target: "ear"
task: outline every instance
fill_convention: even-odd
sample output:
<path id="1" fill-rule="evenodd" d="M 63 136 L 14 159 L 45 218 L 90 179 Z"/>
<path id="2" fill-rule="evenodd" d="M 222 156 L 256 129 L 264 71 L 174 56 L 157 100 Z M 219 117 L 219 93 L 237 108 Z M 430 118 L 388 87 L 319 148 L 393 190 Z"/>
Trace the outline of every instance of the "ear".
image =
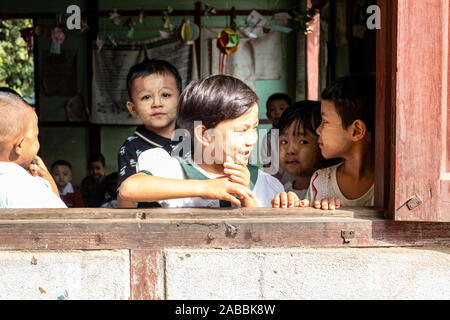
<path id="1" fill-rule="evenodd" d="M 207 131 L 205 126 L 203 125 L 199 125 L 194 128 L 194 134 L 195 138 L 202 146 L 207 147 L 209 146 L 211 142 L 211 138 Z"/>
<path id="2" fill-rule="evenodd" d="M 134 116 L 138 116 L 134 103 L 131 101 L 127 101 L 126 105 L 129 112 Z"/>
<path id="3" fill-rule="evenodd" d="M 351 137 L 354 142 L 360 141 L 360 140 L 364 139 L 367 133 L 367 128 L 364 122 L 358 119 L 353 122 L 350 129 L 351 129 Z"/>
<path id="4" fill-rule="evenodd" d="M 15 153 L 19 156 L 23 153 L 24 149 L 23 143 L 25 138 L 24 136 L 20 136 L 15 140 L 13 150 L 14 148 Z"/>

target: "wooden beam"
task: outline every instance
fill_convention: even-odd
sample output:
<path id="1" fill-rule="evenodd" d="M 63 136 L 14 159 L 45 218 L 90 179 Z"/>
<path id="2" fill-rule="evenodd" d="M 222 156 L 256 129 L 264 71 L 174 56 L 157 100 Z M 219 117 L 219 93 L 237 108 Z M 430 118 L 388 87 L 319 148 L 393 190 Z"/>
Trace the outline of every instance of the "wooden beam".
<path id="1" fill-rule="evenodd" d="M 316 14 L 312 20 L 313 32 L 307 35 L 307 50 L 306 54 L 307 68 L 306 77 L 307 75 L 307 80 L 306 84 L 307 88 L 307 100 L 319 100 L 319 66 L 320 44 L 320 14 Z M 308 0 L 307 3 L 308 8 L 312 7 L 311 0 Z"/>
<path id="2" fill-rule="evenodd" d="M 350 210 L 339 210 L 334 213 L 325 213 L 319 210 L 308 208 L 278 209 L 263 208 L 244 208 L 231 210 L 209 209 L 127 209 L 54 209 L 50 210 L 34 209 L 3 209 L 0 218 L 0 248 L 4 250 L 85 250 L 116 249 L 143 250 L 160 250 L 164 248 L 175 247 L 205 248 L 304 247 L 365 247 L 450 245 L 450 223 L 400 222 L 382 219 L 382 212 L 367 208 L 357 208 Z M 345 242 L 342 231 L 353 231 L 353 237 Z M 146 259 L 155 260 L 142 255 L 136 255 L 136 261 Z M 147 271 L 135 271 L 138 279 L 140 273 Z M 141 289 L 136 295 L 145 295 Z"/>

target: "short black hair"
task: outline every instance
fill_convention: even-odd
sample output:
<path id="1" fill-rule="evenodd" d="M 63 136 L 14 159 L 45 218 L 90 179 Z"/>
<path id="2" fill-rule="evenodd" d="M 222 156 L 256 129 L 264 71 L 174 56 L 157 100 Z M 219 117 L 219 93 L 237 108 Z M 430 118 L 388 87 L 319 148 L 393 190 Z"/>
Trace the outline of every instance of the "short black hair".
<path id="1" fill-rule="evenodd" d="M 319 101 L 305 100 L 296 102 L 287 108 L 283 113 L 280 118 L 278 126 L 279 131 L 280 135 L 284 133 L 289 127 L 292 123 L 296 122 L 297 128 L 301 127 L 304 131 L 308 130 L 318 137 L 316 130 L 320 125 L 321 121 L 321 117 L 320 108 L 321 105 Z"/>
<path id="2" fill-rule="evenodd" d="M 177 110 L 178 114 L 177 122 L 180 127 L 188 130 L 192 138 L 194 137 L 194 121 L 201 121 L 207 130 L 215 127 L 221 122 L 230 119 L 234 119 L 239 117 L 249 110 L 258 100 L 256 93 L 242 81 L 234 77 L 226 75 L 211 75 L 198 80 L 191 81 L 180 96 Z"/>
<path id="3" fill-rule="evenodd" d="M 105 160 L 104 156 L 100 153 L 94 153 L 90 155 L 88 159 L 88 164 L 99 161 L 101 162 L 104 167 L 105 165 Z"/>
<path id="4" fill-rule="evenodd" d="M 267 99 L 266 104 L 266 109 L 268 109 L 270 101 L 271 102 L 277 100 L 282 100 L 286 101 L 289 106 L 292 104 L 292 99 L 287 94 L 283 93 L 277 93 L 273 94 Z"/>
<path id="5" fill-rule="evenodd" d="M 182 80 L 176 67 L 167 61 L 163 60 L 155 59 L 147 59 L 135 65 L 129 70 L 126 81 L 128 94 L 130 99 L 132 98 L 131 95 L 132 84 L 135 79 L 140 77 L 144 77 L 153 74 L 167 75 L 171 75 L 175 78 L 178 91 L 181 93 L 182 89 Z"/>
<path id="6" fill-rule="evenodd" d="M 329 100 L 334 103 L 337 113 L 341 117 L 344 129 L 349 127 L 354 121 L 359 119 L 365 123 L 368 131 L 374 135 L 375 125 L 375 114 L 376 86 L 375 75 L 372 73 L 365 73 L 346 76 L 338 79 L 323 91 L 321 97 L 324 100 Z"/>
<path id="7" fill-rule="evenodd" d="M 51 171 L 53 171 L 53 169 L 57 166 L 66 166 L 70 168 L 70 170 L 72 170 L 72 166 L 68 161 L 64 160 L 58 160 L 54 162 L 51 166 Z"/>

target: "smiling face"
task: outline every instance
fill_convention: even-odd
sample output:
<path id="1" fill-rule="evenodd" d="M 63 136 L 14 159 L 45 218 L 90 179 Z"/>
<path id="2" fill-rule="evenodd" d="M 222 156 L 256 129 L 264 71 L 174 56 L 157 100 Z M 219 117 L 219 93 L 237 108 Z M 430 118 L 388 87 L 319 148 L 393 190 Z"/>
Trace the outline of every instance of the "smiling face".
<path id="1" fill-rule="evenodd" d="M 127 107 L 131 114 L 140 118 L 147 129 L 165 137 L 170 138 L 175 127 L 176 117 L 176 111 L 179 94 L 175 78 L 171 75 L 167 74 L 152 74 L 147 76 L 136 78 L 132 84 L 131 95 L 132 101 L 127 101 Z"/>
<path id="2" fill-rule="evenodd" d="M 52 175 L 59 190 L 62 191 L 69 182 L 71 182 L 72 178 L 72 172 L 70 168 L 68 166 L 64 165 L 57 165 L 53 168 L 52 173 Z"/>
<path id="3" fill-rule="evenodd" d="M 336 158 L 340 157 L 345 158 L 352 145 L 351 125 L 346 129 L 343 127 L 342 120 L 337 112 L 333 102 L 329 100 L 323 100 L 321 104 L 321 111 L 322 121 L 320 125 L 316 130 L 319 137 L 318 141 L 323 157 L 327 159 Z"/>
<path id="4" fill-rule="evenodd" d="M 268 118 L 272 121 L 273 126 L 276 128 L 278 127 L 278 123 L 282 114 L 288 107 L 288 102 L 282 99 L 278 99 L 280 100 L 273 100 L 269 102 L 267 110 L 267 114 Z"/>
<path id="5" fill-rule="evenodd" d="M 215 132 L 215 138 L 209 147 L 214 151 L 212 154 L 216 163 L 222 163 L 226 161 L 227 157 L 231 157 L 235 163 L 247 165 L 251 153 L 257 141 L 257 128 L 259 123 L 258 114 L 258 106 L 256 103 L 238 118 L 230 119 L 220 122 L 212 131 L 214 135 Z"/>
<path id="6" fill-rule="evenodd" d="M 298 124 L 298 121 L 294 121 L 286 130 L 280 134 L 279 141 L 279 150 L 280 164 L 285 171 L 294 176 L 311 176 L 315 171 L 321 167 L 323 158 L 322 160 L 318 143 L 318 137 L 308 130 L 304 130 L 303 126 Z"/>

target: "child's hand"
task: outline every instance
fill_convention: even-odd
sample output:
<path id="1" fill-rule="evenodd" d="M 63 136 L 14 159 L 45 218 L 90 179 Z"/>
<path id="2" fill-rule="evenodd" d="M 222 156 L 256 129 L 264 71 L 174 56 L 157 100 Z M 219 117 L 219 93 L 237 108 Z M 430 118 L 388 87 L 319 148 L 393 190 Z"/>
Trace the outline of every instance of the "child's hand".
<path id="1" fill-rule="evenodd" d="M 224 169 L 224 174 L 228 176 L 230 179 L 230 181 L 240 184 L 248 188 L 250 188 L 250 173 L 247 167 L 243 165 L 234 163 L 231 157 L 227 157 L 227 162 L 223 163 Z"/>
<path id="2" fill-rule="evenodd" d="M 293 192 L 283 192 L 275 195 L 273 200 L 271 201 L 272 205 L 272 207 L 277 208 L 304 207 L 309 206 L 309 201 L 305 199 L 306 200 L 300 200 L 297 195 Z"/>
<path id="3" fill-rule="evenodd" d="M 321 200 L 316 200 L 313 205 L 316 209 L 329 210 L 333 210 L 338 209 L 341 205 L 341 201 L 339 198 L 335 197 L 328 197 L 330 198 L 325 198 Z"/>
<path id="4" fill-rule="evenodd" d="M 45 178 L 46 178 L 50 175 L 51 177 L 51 175 L 48 170 L 43 161 L 40 157 L 36 155 L 30 164 L 28 169 L 29 169 L 30 174 L 33 176 L 39 176 Z"/>
<path id="5" fill-rule="evenodd" d="M 205 180 L 203 186 L 204 186 L 200 196 L 204 199 L 226 200 L 237 205 L 241 205 L 241 201 L 239 199 L 243 201 L 255 201 L 252 191 L 248 188 L 240 184 L 236 183 L 230 181 L 229 177 L 225 176 L 220 178 Z"/>
<path id="6" fill-rule="evenodd" d="M 38 176 L 43 178 L 49 182 L 51 186 L 53 192 L 59 197 L 59 194 L 58 189 L 54 180 L 52 176 L 45 165 L 43 161 L 40 157 L 36 155 L 30 164 L 28 169 L 31 175 L 34 176 Z"/>

